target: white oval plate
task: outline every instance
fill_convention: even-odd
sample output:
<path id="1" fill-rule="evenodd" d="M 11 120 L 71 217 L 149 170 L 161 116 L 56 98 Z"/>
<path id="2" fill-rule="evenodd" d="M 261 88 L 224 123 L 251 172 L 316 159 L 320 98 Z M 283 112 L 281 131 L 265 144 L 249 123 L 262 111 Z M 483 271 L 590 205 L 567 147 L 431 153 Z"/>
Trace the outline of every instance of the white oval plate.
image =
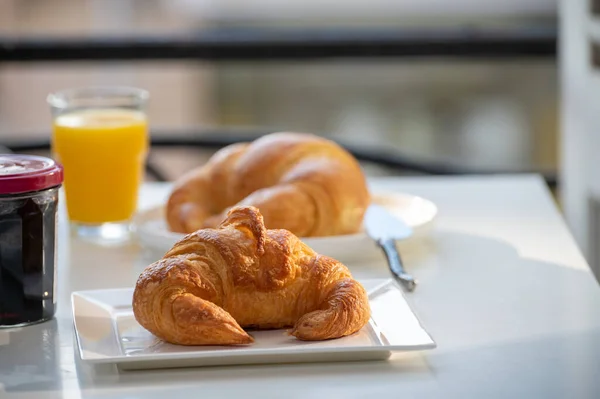
<path id="1" fill-rule="evenodd" d="M 414 236 L 421 236 L 427 233 L 438 212 L 437 206 L 431 201 L 414 195 L 394 193 L 373 194 L 373 202 L 382 205 L 412 228 Z M 155 252 L 157 256 L 161 256 L 170 249 L 178 241 L 185 235 L 169 231 L 164 216 L 164 204 L 140 212 L 134 217 L 133 224 L 134 233 L 139 243 L 146 249 Z M 332 257 L 343 262 L 347 262 L 368 257 L 377 249 L 375 243 L 365 232 L 361 230 L 358 234 L 334 236 L 301 238 L 305 243 L 318 253 Z"/>

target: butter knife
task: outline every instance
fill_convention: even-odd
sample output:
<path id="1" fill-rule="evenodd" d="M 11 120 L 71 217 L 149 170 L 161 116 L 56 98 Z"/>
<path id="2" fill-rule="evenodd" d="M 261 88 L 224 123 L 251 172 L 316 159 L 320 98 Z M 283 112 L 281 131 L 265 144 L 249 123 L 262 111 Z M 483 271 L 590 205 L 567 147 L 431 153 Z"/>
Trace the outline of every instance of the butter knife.
<path id="1" fill-rule="evenodd" d="M 375 204 L 371 204 L 367 210 L 364 221 L 367 233 L 378 245 L 383 251 L 387 259 L 390 270 L 396 279 L 407 291 L 411 292 L 416 288 L 417 282 L 413 277 L 405 271 L 402 260 L 396 246 L 396 240 L 402 240 L 412 235 L 412 229 L 401 220 L 392 214 L 385 207 Z"/>

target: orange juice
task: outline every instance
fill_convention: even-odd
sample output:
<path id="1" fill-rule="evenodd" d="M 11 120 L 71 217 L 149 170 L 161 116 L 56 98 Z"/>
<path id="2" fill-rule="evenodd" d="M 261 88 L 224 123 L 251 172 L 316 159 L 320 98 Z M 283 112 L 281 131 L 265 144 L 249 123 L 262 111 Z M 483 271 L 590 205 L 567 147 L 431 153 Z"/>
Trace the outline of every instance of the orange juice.
<path id="1" fill-rule="evenodd" d="M 64 183 L 68 213 L 71 221 L 93 224 L 126 221 L 132 217 L 136 209 L 138 188 L 142 181 L 148 145 L 147 121 L 144 113 L 126 109 L 90 109 L 66 113 L 55 117 L 53 129 L 53 152 L 58 161 L 62 163 L 65 173 Z"/>

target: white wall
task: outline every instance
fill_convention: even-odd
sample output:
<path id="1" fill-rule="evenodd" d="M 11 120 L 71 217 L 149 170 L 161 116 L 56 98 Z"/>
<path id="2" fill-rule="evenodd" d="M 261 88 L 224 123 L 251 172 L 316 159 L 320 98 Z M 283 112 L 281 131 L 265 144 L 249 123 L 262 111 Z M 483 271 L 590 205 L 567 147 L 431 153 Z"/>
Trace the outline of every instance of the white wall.
<path id="1" fill-rule="evenodd" d="M 594 71 L 590 62 L 589 39 L 588 34 L 592 25 L 600 25 L 600 20 L 596 21 L 588 14 L 588 1 L 561 0 L 559 13 L 560 17 L 560 59 L 562 100 L 561 107 L 561 187 L 562 202 L 567 221 L 575 237 L 596 274 L 600 277 L 600 264 L 596 250 L 600 239 L 596 222 L 600 208 L 594 205 L 596 201 L 600 201 L 600 145 L 600 101 L 600 81 L 598 77 L 598 71 Z"/>

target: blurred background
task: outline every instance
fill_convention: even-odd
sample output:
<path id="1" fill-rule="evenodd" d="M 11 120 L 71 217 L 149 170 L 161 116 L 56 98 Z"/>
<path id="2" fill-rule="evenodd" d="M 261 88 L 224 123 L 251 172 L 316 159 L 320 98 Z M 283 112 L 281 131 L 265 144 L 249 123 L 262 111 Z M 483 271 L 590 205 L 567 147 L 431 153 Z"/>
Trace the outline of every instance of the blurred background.
<path id="1" fill-rule="evenodd" d="M 279 130 L 313 132 L 356 147 L 386 148 L 388 157 L 409 168 L 389 167 L 376 162 L 365 162 L 369 174 L 471 171 L 540 171 L 552 174 L 557 166 L 557 71 L 555 54 L 556 4 L 551 0 L 508 1 L 470 0 L 377 0 L 368 2 L 243 0 L 86 0 L 1 0 L 0 5 L 0 37 L 5 38 L 5 62 L 0 62 L 0 144 L 11 145 L 48 139 L 51 123 L 45 99 L 48 92 L 64 88 L 100 84 L 122 84 L 147 88 L 152 96 L 149 112 L 154 138 L 252 135 Z M 152 160 L 167 179 L 173 179 L 193 164 L 201 163 L 212 148 L 161 148 L 154 146 Z M 140 46 L 147 45 L 140 59 L 119 59 L 119 52 L 101 51 L 103 42 L 131 45 L 129 57 Z M 239 54 L 202 51 L 202 46 L 215 49 L 215 41 L 225 48 L 233 42 Z M 171 50 L 183 41 L 189 54 L 160 54 L 172 42 Z M 255 43 L 273 43 L 272 49 L 252 54 Z M 341 55 L 333 58 L 326 50 L 328 44 Z M 238 44 L 248 41 L 248 50 Z M 365 57 L 365 48 L 375 49 Z"/>
<path id="2" fill-rule="evenodd" d="M 591 15 L 597 2 L 544 0 L 372 0 L 367 2 L 328 0 L 283 1 L 269 0 L 0 0 L 0 144 L 15 152 L 48 153 L 51 119 L 45 96 L 54 90 L 87 85 L 125 85 L 143 87 L 151 92 L 149 113 L 153 146 L 148 163 L 147 180 L 173 180 L 193 166 L 201 164 L 218 148 L 230 143 L 281 130 L 311 132 L 338 140 L 359 158 L 370 176 L 520 173 L 541 173 L 562 207 L 567 197 L 567 219 L 586 254 L 590 256 L 587 200 L 579 187 L 565 197 L 560 155 L 569 144 L 560 140 L 559 40 L 562 15 L 575 15 L 568 24 L 575 30 L 581 23 L 581 15 Z M 579 47 L 587 45 L 582 38 L 571 35 Z M 573 166 L 568 173 L 578 175 L 581 171 Z M 585 56 L 581 51 L 576 55 L 581 65 Z M 570 159 L 577 158 L 577 149 L 570 151 Z"/>

